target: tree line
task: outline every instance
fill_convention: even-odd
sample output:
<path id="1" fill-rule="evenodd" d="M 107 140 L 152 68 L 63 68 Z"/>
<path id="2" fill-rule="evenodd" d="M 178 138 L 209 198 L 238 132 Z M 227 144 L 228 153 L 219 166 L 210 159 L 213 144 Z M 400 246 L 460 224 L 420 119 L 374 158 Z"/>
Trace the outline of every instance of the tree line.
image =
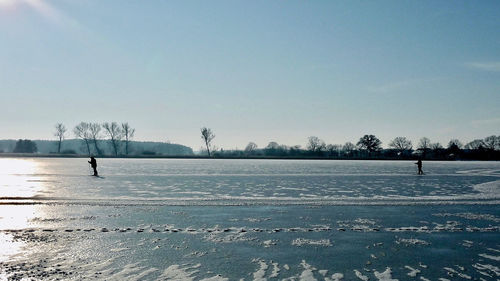
<path id="1" fill-rule="evenodd" d="M 305 149 L 298 145 L 288 146 L 272 141 L 265 147 L 259 148 L 256 143 L 250 141 L 244 150 L 231 150 L 217 149 L 214 144 L 215 135 L 212 129 L 205 127 L 200 129 L 201 137 L 204 147 L 203 152 L 209 157 L 245 158 L 251 157 L 288 158 L 315 158 L 338 159 L 433 159 L 437 160 L 448 159 L 500 160 L 500 136 L 493 135 L 480 139 L 476 139 L 464 145 L 459 139 L 452 139 L 444 146 L 438 142 L 433 142 L 427 137 L 422 137 L 414 148 L 412 141 L 405 137 L 396 137 L 388 143 L 388 148 L 383 149 L 381 140 L 374 135 L 368 134 L 361 137 L 356 143 L 348 142 L 341 144 L 327 144 L 321 139 L 315 136 L 309 137 Z M 72 130 L 74 136 L 81 142 L 87 155 L 104 155 L 104 149 L 100 146 L 104 143 L 110 144 L 113 156 L 129 156 L 131 149 L 131 144 L 136 130 L 127 123 L 107 122 L 102 123 L 80 122 Z M 20 139 L 16 142 L 13 153 L 32 153 L 37 152 L 37 145 L 33 141 Z M 66 153 L 62 149 L 62 143 L 66 138 L 68 129 L 61 123 L 57 123 L 54 134 L 57 138 L 57 153 Z M 174 145 L 179 152 L 172 155 L 192 155 L 192 149 L 179 145 Z M 143 151 L 141 155 L 156 155 L 155 151 Z M 185 147 L 190 151 L 181 151 Z M 171 146 L 172 144 L 164 143 Z"/>
<path id="2" fill-rule="evenodd" d="M 500 160 L 500 136 L 491 135 L 483 139 L 476 139 L 464 145 L 459 139 L 451 139 L 445 147 L 438 142 L 432 142 L 429 138 L 425 137 L 421 138 L 416 146 L 406 137 L 397 137 L 390 141 L 386 150 L 382 146 L 382 141 L 374 135 L 368 134 L 361 137 L 356 144 L 349 142 L 342 144 L 327 144 L 321 139 L 315 136 L 309 137 L 305 149 L 298 145 L 290 146 L 279 144 L 276 142 L 269 142 L 267 146 L 263 148 L 259 148 L 254 142 L 249 142 L 244 150 L 216 150 L 213 141 L 215 135 L 212 130 L 205 127 L 201 129 L 201 137 L 206 147 L 206 152 L 209 157 L 234 157 L 238 158 L 253 157 L 290 158 L 315 158 L 338 159 L 415 159 L 419 158 L 424 159 L 447 160 L 457 159 L 492 160 Z"/>
<path id="3" fill-rule="evenodd" d="M 103 151 L 100 145 L 100 140 L 107 139 L 111 144 L 114 156 L 123 155 L 129 155 L 130 149 L 130 143 L 135 133 L 135 129 L 130 126 L 127 122 L 119 124 L 115 122 L 94 123 L 90 122 L 81 122 L 73 128 L 73 133 L 76 138 L 82 140 L 85 146 L 88 155 L 92 154 L 91 146 L 93 148 L 97 155 L 103 155 Z M 57 153 L 61 153 L 61 148 L 63 140 L 66 138 L 67 129 L 63 123 L 56 123 L 54 135 L 58 138 L 58 148 Z"/>
<path id="4" fill-rule="evenodd" d="M 81 122 L 69 130 L 63 123 L 57 123 L 54 127 L 53 134 L 57 140 L 30 140 L 26 139 L 12 140 L 0 140 L 0 153 L 35 153 L 46 154 L 77 155 L 81 154 L 99 156 L 110 156 L 153 157 L 176 156 L 188 157 L 194 155 L 191 148 L 179 144 L 175 144 L 168 142 L 140 141 L 133 141 L 136 130 L 127 123 L 109 122 L 98 123 L 86 122 Z"/>

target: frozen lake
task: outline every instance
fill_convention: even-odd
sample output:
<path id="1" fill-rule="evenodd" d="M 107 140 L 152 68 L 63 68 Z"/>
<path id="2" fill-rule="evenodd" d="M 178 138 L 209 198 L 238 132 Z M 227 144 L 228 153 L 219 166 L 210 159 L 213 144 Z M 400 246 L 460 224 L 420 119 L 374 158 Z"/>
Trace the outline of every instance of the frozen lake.
<path id="1" fill-rule="evenodd" d="M 418 176 L 413 161 L 337 161 L 170 159 L 98 159 L 100 178 L 92 177 L 86 159 L 14 159 L 0 158 L 0 279 L 31 278 L 35 280 L 59 279 L 154 280 L 464 280 L 499 280 L 500 273 L 500 162 L 424 162 L 424 176 Z"/>

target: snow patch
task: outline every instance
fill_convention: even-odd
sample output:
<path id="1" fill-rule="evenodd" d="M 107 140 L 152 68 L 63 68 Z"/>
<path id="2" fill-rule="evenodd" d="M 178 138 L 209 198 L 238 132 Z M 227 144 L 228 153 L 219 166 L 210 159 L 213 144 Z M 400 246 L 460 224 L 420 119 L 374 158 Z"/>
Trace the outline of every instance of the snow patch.
<path id="1" fill-rule="evenodd" d="M 490 199 L 498 198 L 498 197 L 500 193 L 500 180 L 495 180 L 497 181 L 488 182 L 480 184 L 474 185 L 473 188 L 474 190 L 480 192 L 479 198 Z"/>
<path id="2" fill-rule="evenodd" d="M 270 261 L 273 266 L 273 270 L 270 276 L 268 277 L 273 278 L 279 277 L 278 276 L 280 271 L 279 266 L 279 264 L 275 262 Z"/>
<path id="3" fill-rule="evenodd" d="M 336 273 L 334 274 L 333 274 L 331 278 L 332 278 L 332 281 L 339 281 L 343 280 L 344 276 L 342 273 Z"/>
<path id="4" fill-rule="evenodd" d="M 394 241 L 398 244 L 411 245 L 430 245 L 430 243 L 426 241 L 419 239 L 412 238 L 410 239 L 400 238 L 396 241 Z"/>
<path id="5" fill-rule="evenodd" d="M 421 271 L 417 269 L 411 267 L 407 265 L 406 264 L 405 268 L 411 271 L 406 274 L 411 277 L 417 277 L 415 276 L 421 272 Z"/>
<path id="6" fill-rule="evenodd" d="M 186 281 L 191 281 L 195 279 L 193 278 L 195 277 L 191 276 L 199 272 L 197 269 L 202 265 L 200 264 L 195 264 L 197 265 L 182 267 L 179 265 L 172 265 L 165 269 L 163 273 L 159 276 L 159 279 L 173 280 Z"/>
<path id="7" fill-rule="evenodd" d="M 448 267 L 444 267 L 444 268 L 448 273 L 449 275 L 453 276 L 453 274 L 455 274 L 462 278 L 470 280 L 472 279 L 472 277 L 466 274 L 462 273 L 459 272 L 453 269 Z"/>
<path id="8" fill-rule="evenodd" d="M 265 262 L 261 260 L 255 260 L 252 262 L 258 262 L 260 266 L 260 267 L 257 271 L 253 273 L 254 281 L 265 281 L 268 279 L 264 278 L 265 274 L 266 271 L 269 267 L 266 262 Z"/>
<path id="9" fill-rule="evenodd" d="M 385 271 L 381 273 L 380 273 L 377 271 L 374 272 L 375 277 L 379 280 L 382 281 L 398 281 L 398 279 L 393 279 L 392 276 L 392 272 L 391 268 L 387 267 Z"/>
<path id="10" fill-rule="evenodd" d="M 487 264 L 481 264 L 477 263 L 472 266 L 478 270 L 483 271 L 487 271 L 491 273 L 496 275 L 497 277 L 500 276 L 500 268 L 496 266 Z"/>
<path id="11" fill-rule="evenodd" d="M 360 280 L 367 281 L 369 280 L 368 276 L 363 275 L 360 271 L 356 270 L 354 270 L 354 272 L 357 278 L 358 277 Z"/>
<path id="12" fill-rule="evenodd" d="M 305 260 L 302 260 L 301 265 L 304 269 L 300 276 L 300 281 L 318 281 L 316 280 L 318 279 L 314 278 L 313 271 L 316 270 L 315 268 L 305 262 Z"/>
<path id="13" fill-rule="evenodd" d="M 487 254 L 481 253 L 483 254 L 480 254 L 478 255 L 484 258 L 496 261 L 500 261 L 500 256 L 495 256 Z"/>
<path id="14" fill-rule="evenodd" d="M 292 245 L 297 246 L 309 245 L 318 246 L 323 246 L 327 247 L 332 246 L 330 239 L 324 239 L 316 240 L 301 238 L 297 238 L 292 241 Z"/>

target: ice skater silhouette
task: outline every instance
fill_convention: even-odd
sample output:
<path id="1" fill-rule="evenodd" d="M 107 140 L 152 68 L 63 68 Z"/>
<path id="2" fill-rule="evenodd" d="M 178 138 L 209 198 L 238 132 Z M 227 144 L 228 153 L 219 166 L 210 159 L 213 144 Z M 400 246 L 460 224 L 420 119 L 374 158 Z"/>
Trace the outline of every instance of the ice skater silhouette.
<path id="1" fill-rule="evenodd" d="M 418 175 L 423 175 L 424 173 L 422 170 L 422 161 L 423 160 L 419 159 L 418 160 L 415 164 L 417 165 L 418 169 Z"/>
<path id="2" fill-rule="evenodd" d="M 94 172 L 93 176 L 98 176 L 97 167 L 97 163 L 95 158 L 94 157 L 90 157 L 91 160 L 87 162 L 91 165 L 91 168 L 92 166 Z"/>

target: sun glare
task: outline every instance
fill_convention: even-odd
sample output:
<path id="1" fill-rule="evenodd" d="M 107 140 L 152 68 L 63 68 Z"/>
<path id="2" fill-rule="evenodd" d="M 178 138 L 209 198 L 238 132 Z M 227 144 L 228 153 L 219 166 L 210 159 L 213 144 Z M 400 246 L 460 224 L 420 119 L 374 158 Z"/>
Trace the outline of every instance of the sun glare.
<path id="1" fill-rule="evenodd" d="M 30 198 L 36 195 L 43 187 L 40 182 L 34 180 L 39 172 L 40 168 L 36 161 L 25 159 L 4 159 L 0 159 L 0 230 L 10 230 L 23 229 L 30 226 L 30 222 L 37 212 L 35 205 L 11 204 L 12 200 L 16 201 L 19 198 Z M 0 262 L 10 259 L 9 257 L 19 252 L 19 248 L 24 244 L 14 240 L 10 234 L 0 234 Z"/>
<path id="2" fill-rule="evenodd" d="M 17 198 L 15 197 L 27 198 L 35 196 L 37 192 L 41 190 L 42 188 L 41 182 L 37 180 L 36 175 L 39 167 L 35 161 L 22 159 L 0 159 L 0 198 Z"/>
<path id="3" fill-rule="evenodd" d="M 4 233 L 0 233 L 0 262 L 5 262 L 9 260 L 11 256 L 12 256 L 20 252 L 21 247 L 23 246 L 23 242 L 14 241 L 11 235 L 6 234 Z M 0 280 L 7 280 L 6 275 L 2 276 L 3 272 L 1 275 L 0 273 Z"/>
<path id="4" fill-rule="evenodd" d="M 37 166 L 35 162 L 30 160 L 20 159 L 0 159 L 0 175 L 9 175 L 15 174 L 13 175 L 33 174 Z"/>

